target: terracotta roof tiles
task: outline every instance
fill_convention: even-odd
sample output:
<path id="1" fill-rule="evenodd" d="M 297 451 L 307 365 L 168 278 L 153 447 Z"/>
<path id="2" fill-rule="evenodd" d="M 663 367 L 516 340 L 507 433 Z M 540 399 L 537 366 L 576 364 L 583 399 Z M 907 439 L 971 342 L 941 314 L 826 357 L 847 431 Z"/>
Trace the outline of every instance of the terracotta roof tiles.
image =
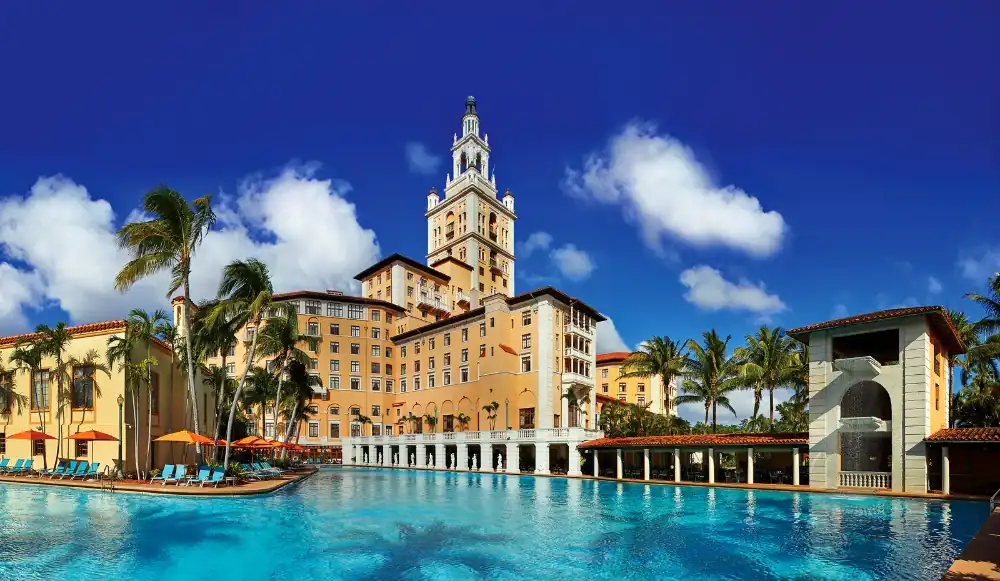
<path id="1" fill-rule="evenodd" d="M 70 335 L 75 335 L 122 329 L 126 327 L 126 321 L 120 319 L 72 326 L 65 328 Z M 0 346 L 12 345 L 21 340 L 32 340 L 37 338 L 37 333 L 27 333 L 0 337 Z"/>
<path id="2" fill-rule="evenodd" d="M 628 352 L 610 352 L 608 353 L 598 354 L 596 358 L 596 363 L 599 365 L 623 361 L 629 357 L 632 354 Z"/>
<path id="3" fill-rule="evenodd" d="M 904 317 L 923 315 L 928 317 L 931 323 L 936 329 L 941 339 L 946 342 L 950 353 L 955 354 L 965 353 L 965 347 L 958 333 L 945 308 L 941 306 L 921 306 L 883 310 L 804 326 L 786 331 L 786 334 L 804 343 L 807 343 L 810 332 Z"/>
<path id="4" fill-rule="evenodd" d="M 925 439 L 925 441 L 934 442 L 961 442 L 970 443 L 993 442 L 1000 443 L 1000 427 L 974 427 L 972 428 L 952 428 L 939 430 Z"/>
<path id="5" fill-rule="evenodd" d="M 707 446 L 719 447 L 732 446 L 753 446 L 808 445 L 808 433 L 773 433 L 771 434 L 701 434 L 616 438 L 604 438 L 581 443 L 578 448 L 609 448 Z"/>

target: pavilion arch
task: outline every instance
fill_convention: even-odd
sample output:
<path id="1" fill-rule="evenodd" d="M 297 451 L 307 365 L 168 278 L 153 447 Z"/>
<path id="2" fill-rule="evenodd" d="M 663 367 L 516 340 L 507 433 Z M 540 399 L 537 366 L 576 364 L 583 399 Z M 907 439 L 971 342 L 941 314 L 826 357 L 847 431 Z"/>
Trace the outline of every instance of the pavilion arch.
<path id="1" fill-rule="evenodd" d="M 458 413 L 463 413 L 470 417 L 474 417 L 475 413 L 474 405 L 472 401 L 469 397 L 465 396 L 459 401 L 458 408 Z"/>
<path id="2" fill-rule="evenodd" d="M 880 383 L 870 380 L 863 380 L 850 385 L 841 396 L 840 405 L 839 447 L 841 476 L 838 482 L 842 486 L 891 487 L 890 473 L 892 469 L 892 398 L 890 392 Z M 869 479 L 857 483 L 856 478 L 877 478 L 876 485 Z"/>
<path id="3" fill-rule="evenodd" d="M 864 380 L 851 385 L 844 393 L 841 398 L 841 418 L 868 417 L 873 417 L 885 420 L 892 420 L 892 406 L 891 397 L 887 389 L 876 381 Z"/>
<path id="4" fill-rule="evenodd" d="M 457 410 L 452 400 L 449 399 L 442 402 L 440 410 L 440 414 L 445 415 L 453 415 L 457 414 Z"/>
<path id="5" fill-rule="evenodd" d="M 536 395 L 532 390 L 525 389 L 516 397 L 516 404 L 510 412 L 510 417 L 508 420 L 511 428 L 528 427 L 534 428 L 538 423 L 538 404 Z"/>

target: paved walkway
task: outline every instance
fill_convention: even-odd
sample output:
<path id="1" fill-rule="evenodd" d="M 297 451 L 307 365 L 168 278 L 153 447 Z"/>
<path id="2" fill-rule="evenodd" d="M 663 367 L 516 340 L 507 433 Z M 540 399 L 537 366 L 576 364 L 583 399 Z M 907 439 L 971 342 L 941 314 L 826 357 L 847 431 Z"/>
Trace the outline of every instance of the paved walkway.
<path id="1" fill-rule="evenodd" d="M 308 477 L 317 472 L 316 468 L 309 468 L 276 478 L 259 482 L 241 483 L 235 486 L 220 486 L 216 488 L 209 486 L 179 486 L 172 484 L 164 485 L 160 483 L 150 484 L 118 481 L 115 485 L 115 492 L 209 497 L 214 496 L 245 496 L 267 494 Z M 40 486 L 50 486 L 96 490 L 102 490 L 102 482 L 76 480 L 74 481 L 22 476 L 0 476 L 0 483 L 9 483 Z"/>
<path id="2" fill-rule="evenodd" d="M 973 539 L 954 563 L 942 579 L 946 581 L 1000 581 L 1000 509 L 996 509 L 990 516 Z"/>

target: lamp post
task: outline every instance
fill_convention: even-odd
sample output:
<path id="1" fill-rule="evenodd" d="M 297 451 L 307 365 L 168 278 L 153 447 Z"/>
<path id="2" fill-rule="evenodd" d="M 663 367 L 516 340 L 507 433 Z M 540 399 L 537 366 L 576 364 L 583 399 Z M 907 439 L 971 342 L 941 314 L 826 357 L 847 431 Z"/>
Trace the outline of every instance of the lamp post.
<path id="1" fill-rule="evenodd" d="M 124 398 L 120 393 L 117 398 L 117 402 L 119 409 L 119 434 L 118 457 L 118 462 L 117 471 L 122 471 L 123 434 L 123 410 Z"/>
<path id="2" fill-rule="evenodd" d="M 510 429 L 509 414 L 509 398 L 505 398 L 505 421 L 506 429 L 508 430 Z"/>

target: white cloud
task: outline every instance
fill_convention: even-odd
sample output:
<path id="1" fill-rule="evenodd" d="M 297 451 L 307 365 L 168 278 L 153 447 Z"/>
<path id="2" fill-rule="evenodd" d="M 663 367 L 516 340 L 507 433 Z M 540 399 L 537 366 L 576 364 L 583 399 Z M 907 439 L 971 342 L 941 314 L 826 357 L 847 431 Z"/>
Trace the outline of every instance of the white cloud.
<path id="1" fill-rule="evenodd" d="M 617 330 L 611 318 L 597 324 L 596 333 L 596 353 L 623 352 L 627 352 L 631 351 Z"/>
<path id="2" fill-rule="evenodd" d="M 7 335 L 19 333 L 28 330 L 29 326 L 28 321 L 23 312 L 22 305 L 26 305 L 37 308 L 36 298 L 40 283 L 36 275 L 16 269 L 13 265 L 6 263 L 0 263 L 0 335 Z"/>
<path id="3" fill-rule="evenodd" d="M 193 261 L 192 292 L 196 300 L 215 295 L 223 266 L 233 260 L 257 257 L 268 265 L 277 291 L 337 288 L 350 292 L 358 290 L 352 276 L 378 259 L 379 249 L 374 232 L 359 225 L 354 205 L 342 196 L 350 189 L 346 184 L 315 178 L 315 166 L 289 167 L 271 179 L 255 178 L 242 182 L 235 196 L 221 196 L 214 200 L 219 222 L 204 240 Z M 27 196 L 0 199 L 0 249 L 13 263 L 0 263 L 2 277 L 0 317 L 23 317 L 25 309 L 37 308 L 41 302 L 54 303 L 68 312 L 73 323 L 121 317 L 131 308 L 162 308 L 168 306 L 166 272 L 141 282 L 123 296 L 114 289 L 114 276 L 128 258 L 115 244 L 115 213 L 108 201 L 93 197 L 83 186 L 61 176 L 39 178 Z M 23 288 L 34 289 L 27 296 Z"/>
<path id="4" fill-rule="evenodd" d="M 422 174 L 431 174 L 437 170 L 442 161 L 442 156 L 431 154 L 424 144 L 417 142 L 408 142 L 405 147 L 405 154 L 409 169 L 412 172 Z"/>
<path id="5" fill-rule="evenodd" d="M 939 294 L 943 290 L 942 284 L 939 279 L 932 276 L 928 277 L 928 292 L 932 294 Z"/>
<path id="6" fill-rule="evenodd" d="M 843 304 L 836 304 L 833 309 L 831 316 L 832 319 L 838 319 L 845 318 L 849 316 L 849 312 L 847 306 Z"/>
<path id="7" fill-rule="evenodd" d="M 744 419 L 751 417 L 753 410 L 753 390 L 742 390 L 729 395 L 730 403 L 736 411 L 736 417 L 728 410 L 721 408 L 717 409 L 717 420 L 718 424 L 731 425 L 737 424 Z M 695 403 L 678 405 L 678 416 L 694 424 L 705 419 L 704 404 Z M 774 395 L 776 420 L 780 418 L 777 409 L 778 404 L 785 402 L 792 396 L 792 389 L 776 389 Z M 761 401 L 759 413 L 766 417 L 770 416 L 768 394 L 765 390 Z M 709 425 L 711 425 L 712 415 L 710 408 L 709 413 Z"/>
<path id="8" fill-rule="evenodd" d="M 1000 270 L 1000 248 L 988 248 L 981 251 L 980 256 L 968 256 L 959 260 L 957 264 L 962 275 L 967 278 L 981 283 L 985 283 L 986 279 L 997 275 Z"/>
<path id="9" fill-rule="evenodd" d="M 787 308 L 777 294 L 768 294 L 763 283 L 755 284 L 743 279 L 736 283 L 725 280 L 719 271 L 709 266 L 701 265 L 682 271 L 679 281 L 688 289 L 684 296 L 687 301 L 704 310 L 713 311 L 726 310 L 749 311 L 763 315 L 768 315 L 783 311 Z"/>
<path id="10" fill-rule="evenodd" d="M 540 231 L 532 234 L 523 242 L 519 245 L 518 254 L 518 258 L 529 258 L 535 251 L 548 249 L 553 241 L 553 237 L 546 232 Z"/>
<path id="11" fill-rule="evenodd" d="M 656 134 L 654 125 L 633 123 L 611 139 L 605 153 L 593 153 L 586 159 L 582 170 L 567 169 L 564 187 L 570 194 L 604 203 L 622 205 L 627 217 L 639 221 L 646 244 L 655 250 L 662 251 L 663 238 L 672 238 L 697 247 L 723 246 L 745 252 L 754 256 L 770 256 L 779 250 L 787 230 L 787 223 L 777 211 L 764 211 L 758 199 L 733 186 L 718 187 L 688 147 L 670 136 Z"/>
<path id="12" fill-rule="evenodd" d="M 594 262 L 587 252 L 578 249 L 572 244 L 567 244 L 551 251 L 550 256 L 556 266 L 563 276 L 570 280 L 576 281 L 580 281 L 589 277 L 595 268 Z"/>

